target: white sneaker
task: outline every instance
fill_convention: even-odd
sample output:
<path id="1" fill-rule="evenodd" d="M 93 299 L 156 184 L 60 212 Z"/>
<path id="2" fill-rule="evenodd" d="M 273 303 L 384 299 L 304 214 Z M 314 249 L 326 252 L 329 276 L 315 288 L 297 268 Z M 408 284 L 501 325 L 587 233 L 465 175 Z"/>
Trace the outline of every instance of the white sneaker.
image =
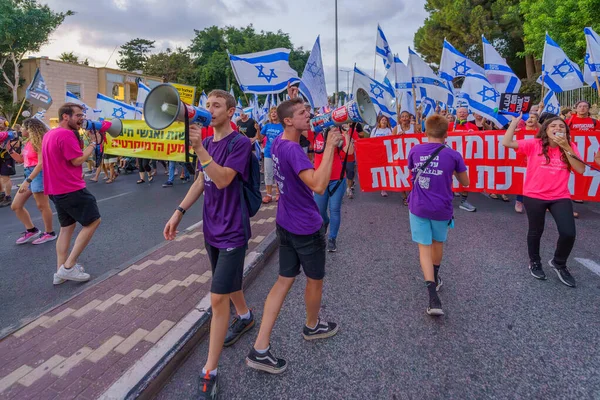
<path id="1" fill-rule="evenodd" d="M 55 273 L 54 275 L 53 273 L 53 285 L 59 285 L 65 282 L 66 282 L 66 280 L 61 278 Z"/>
<path id="2" fill-rule="evenodd" d="M 61 279 L 82 282 L 88 281 L 90 278 L 89 274 L 85 273 L 84 268 L 80 264 L 76 264 L 72 269 L 66 269 L 63 264 L 61 266 L 56 274 L 57 277 Z"/>
<path id="3" fill-rule="evenodd" d="M 353 197 L 353 193 L 351 188 L 347 188 L 346 193 L 347 197 L 350 199 L 354 198 Z"/>

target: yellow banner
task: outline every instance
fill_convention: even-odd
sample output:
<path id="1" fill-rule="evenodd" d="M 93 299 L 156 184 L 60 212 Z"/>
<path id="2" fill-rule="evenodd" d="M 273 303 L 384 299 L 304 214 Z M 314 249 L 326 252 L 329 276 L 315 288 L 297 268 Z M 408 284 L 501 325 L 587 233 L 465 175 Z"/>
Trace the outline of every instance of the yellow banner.
<path id="1" fill-rule="evenodd" d="M 143 120 L 122 120 L 123 126 L 122 135 L 116 138 L 106 134 L 106 141 L 104 151 L 107 154 L 129 157 L 159 160 L 164 160 L 185 162 L 184 128 L 184 124 L 180 122 L 176 122 L 163 131 L 152 130 Z"/>
<path id="2" fill-rule="evenodd" d="M 176 88 L 180 96 L 181 101 L 185 103 L 190 105 L 194 105 L 195 92 L 196 88 L 193 86 L 179 84 L 173 83 L 169 83 Z"/>

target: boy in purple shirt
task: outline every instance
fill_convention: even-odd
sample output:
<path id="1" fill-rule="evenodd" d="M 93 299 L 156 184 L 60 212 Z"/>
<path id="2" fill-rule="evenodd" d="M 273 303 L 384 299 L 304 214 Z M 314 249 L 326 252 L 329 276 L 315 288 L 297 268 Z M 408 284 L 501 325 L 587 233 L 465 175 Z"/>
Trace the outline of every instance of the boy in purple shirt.
<path id="1" fill-rule="evenodd" d="M 278 279 L 266 299 L 260 330 L 256 342 L 246 358 L 246 364 L 252 368 L 275 374 L 285 371 L 287 364 L 285 360 L 275 357 L 270 348 L 270 338 L 272 330 L 284 301 L 302 267 L 307 278 L 305 294 L 306 310 L 306 323 L 303 329 L 303 336 L 306 341 L 330 337 L 337 333 L 339 327 L 336 323 L 321 321 L 318 316 L 321 303 L 326 251 L 325 228 L 312 192 L 323 194 L 328 186 L 331 174 L 334 151 L 342 138 L 338 127 L 330 130 L 321 165 L 316 171 L 299 143 L 301 133 L 310 129 L 310 115 L 304 106 L 302 98 L 296 97 L 298 88 L 287 89 L 292 99 L 284 102 L 277 109 L 278 117 L 284 128 L 284 133 L 273 142 L 272 155 L 274 166 L 274 175 L 280 194 L 276 219 L 280 266 Z"/>
<path id="2" fill-rule="evenodd" d="M 447 136 L 448 122 L 445 117 L 438 115 L 428 117 L 425 124 L 428 143 L 421 144 L 412 148 L 408 156 L 408 166 L 412 174 L 413 188 L 409 196 L 409 214 L 412 239 L 418 243 L 421 266 L 429 294 L 429 305 L 427 309 L 427 314 L 435 316 L 443 315 L 441 303 L 437 294 L 442 285 L 442 281 L 438 274 L 443 254 L 443 244 L 447 238 L 448 227 L 453 226 L 453 209 L 452 176 L 456 176 L 460 184 L 465 187 L 469 185 L 469 180 L 461 154 L 445 146 L 445 140 Z"/>
<path id="3" fill-rule="evenodd" d="M 197 125 L 190 126 L 190 142 L 196 152 L 202 171 L 164 228 L 164 237 L 168 240 L 173 240 L 183 215 L 199 198 L 204 192 L 203 223 L 205 245 L 212 268 L 211 299 L 212 314 L 208 359 L 203 369 L 200 384 L 199 399 L 213 399 L 217 397 L 217 366 L 223 346 L 233 345 L 240 336 L 254 326 L 254 315 L 247 307 L 242 290 L 242 283 L 245 255 L 250 234 L 250 224 L 248 212 L 242 214 L 242 203 L 238 181 L 238 175 L 246 182 L 249 178 L 249 166 L 251 151 L 250 139 L 232 130 L 230 122 L 236 107 L 236 102 L 233 96 L 222 90 L 213 90 L 208 96 L 206 108 L 212 115 L 211 125 L 214 129 L 214 135 L 202 141 L 202 128 Z M 228 330 L 230 306 L 230 299 L 235 306 L 237 314 Z"/>

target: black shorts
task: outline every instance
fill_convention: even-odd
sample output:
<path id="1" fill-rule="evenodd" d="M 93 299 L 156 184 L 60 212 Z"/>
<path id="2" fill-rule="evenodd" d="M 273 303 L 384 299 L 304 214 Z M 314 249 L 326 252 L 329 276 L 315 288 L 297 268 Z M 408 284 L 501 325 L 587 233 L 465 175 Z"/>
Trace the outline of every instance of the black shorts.
<path id="1" fill-rule="evenodd" d="M 348 161 L 346 165 L 346 178 L 349 180 L 354 180 L 355 178 L 355 161 Z"/>
<path id="2" fill-rule="evenodd" d="M 95 197 L 85 188 L 80 190 L 66 194 L 49 196 L 55 206 L 59 222 L 61 227 L 66 227 L 74 224 L 77 222 L 83 226 L 87 226 L 101 218 Z"/>
<path id="3" fill-rule="evenodd" d="M 0 176 L 12 176 L 16 174 L 15 161 L 14 159 L 13 159 L 8 156 L 9 158 L 5 159 L 0 159 Z"/>
<path id="4" fill-rule="evenodd" d="M 304 271 L 305 275 L 309 278 L 316 280 L 320 280 L 324 278 L 325 274 L 326 248 L 326 229 L 324 225 L 315 233 L 308 235 L 297 235 L 292 233 L 277 225 L 277 235 L 279 243 L 279 262 L 280 264 L 279 275 L 283 277 L 293 278 L 300 274 L 300 266 Z"/>
<path id="5" fill-rule="evenodd" d="M 247 246 L 243 246 L 235 248 L 225 249 L 216 248 L 205 241 L 205 246 L 211 264 L 212 276 L 211 293 L 218 294 L 230 294 L 242 290 L 242 283 L 245 257 Z"/>
<path id="6" fill-rule="evenodd" d="M 151 160 L 149 159 L 138 158 L 138 162 L 139 172 L 151 172 L 152 170 L 150 163 L 151 163 Z"/>

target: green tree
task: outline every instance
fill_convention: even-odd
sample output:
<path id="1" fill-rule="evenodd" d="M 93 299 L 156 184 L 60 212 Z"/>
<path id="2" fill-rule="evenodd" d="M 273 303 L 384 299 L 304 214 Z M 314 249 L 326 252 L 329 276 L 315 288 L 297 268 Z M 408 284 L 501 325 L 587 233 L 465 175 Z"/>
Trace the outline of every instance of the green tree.
<path id="1" fill-rule="evenodd" d="M 481 35 L 484 35 L 506 59 L 517 75 L 524 77 L 526 73 L 526 64 L 524 59 L 518 55 L 524 48 L 523 39 L 522 18 L 518 6 L 518 0 L 426 0 L 425 9 L 429 14 L 422 27 L 416 32 L 414 39 L 415 48 L 423 57 L 426 62 L 439 65 L 444 37 L 460 51 L 478 64 L 483 64 Z M 527 70 L 527 74 L 535 72 Z"/>
<path id="2" fill-rule="evenodd" d="M 78 56 L 76 55 L 72 52 L 64 52 L 60 54 L 59 59 L 64 62 L 76 64 L 86 65 L 87 66 L 89 65 L 89 61 L 87 58 L 82 62 L 80 62 Z"/>
<path id="3" fill-rule="evenodd" d="M 143 70 L 144 74 L 161 77 L 167 82 L 195 85 L 196 76 L 193 62 L 188 51 L 178 47 L 174 52 L 167 47 L 166 51 L 150 55 L 145 64 Z"/>
<path id="4" fill-rule="evenodd" d="M 67 16 L 74 15 L 72 11 L 61 13 L 54 12 L 46 5 L 38 4 L 36 0 L 0 0 L 0 67 L 4 83 L 9 89 L 11 93 L 11 104 L 18 103 L 17 91 L 21 82 L 20 75 L 20 65 L 26 53 L 39 51 L 42 45 L 47 43 L 50 35 L 64 20 Z M 7 106 L 5 110 L 11 107 Z"/>
<path id="5" fill-rule="evenodd" d="M 256 32 L 253 25 L 241 28 L 231 27 L 220 28 L 216 26 L 208 27 L 201 31 L 195 30 L 196 35 L 192 40 L 189 51 L 192 56 L 196 71 L 196 85 L 207 92 L 216 88 L 228 90 L 233 87 L 236 96 L 240 96 L 241 92 L 237 84 L 227 56 L 227 50 L 232 54 L 242 54 L 256 52 L 280 47 L 291 49 L 290 58 L 290 66 L 301 74 L 310 54 L 301 47 L 295 49 L 288 35 L 280 30 L 276 32 Z"/>
<path id="6" fill-rule="evenodd" d="M 137 38 L 132 40 L 131 40 L 124 44 L 119 51 L 120 58 L 117 62 L 118 67 L 127 71 L 134 71 L 143 70 L 149 53 L 154 47 L 155 41 L 151 41 L 146 39 Z"/>
<path id="7" fill-rule="evenodd" d="M 524 54 L 531 55 L 541 59 L 543 52 L 546 31 L 555 42 L 559 44 L 572 61 L 583 64 L 586 46 L 585 37 L 583 31 L 584 27 L 592 27 L 597 33 L 600 28 L 600 20 L 597 13 L 600 8 L 600 0 L 523 0 L 520 4 L 520 9 L 524 17 Z"/>

